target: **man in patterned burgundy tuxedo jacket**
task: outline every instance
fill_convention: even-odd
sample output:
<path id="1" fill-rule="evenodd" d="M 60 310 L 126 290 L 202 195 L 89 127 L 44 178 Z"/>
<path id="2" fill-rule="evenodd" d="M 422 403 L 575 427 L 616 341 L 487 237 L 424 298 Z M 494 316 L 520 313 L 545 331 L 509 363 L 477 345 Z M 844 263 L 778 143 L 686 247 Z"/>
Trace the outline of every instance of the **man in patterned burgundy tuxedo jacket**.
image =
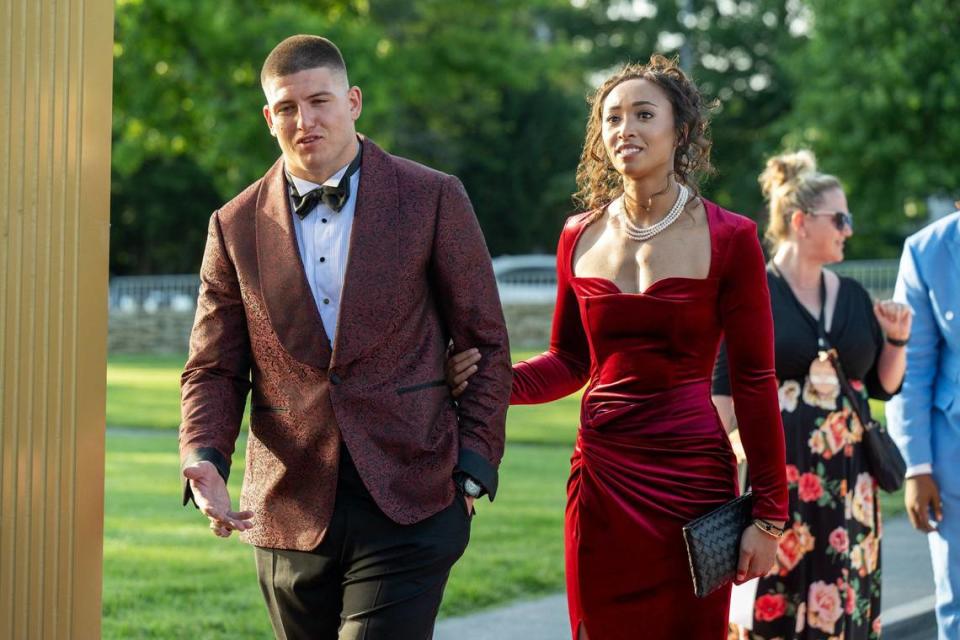
<path id="1" fill-rule="evenodd" d="M 258 573 L 273 628 L 278 638 L 429 638 L 449 570 L 466 548 L 474 496 L 495 496 L 511 377 L 507 337 L 488 253 L 466 193 L 458 179 L 388 154 L 354 130 L 363 104 L 359 87 L 350 87 L 341 54 L 328 39 L 296 35 L 279 44 L 265 61 L 261 77 L 267 99 L 263 114 L 283 153 L 272 169 L 211 216 L 201 274 L 202 281 L 189 358 L 182 377 L 181 463 L 186 482 L 184 503 L 193 498 L 221 538 L 235 530 L 254 547 Z M 479 347 L 483 360 L 456 406 L 443 379 L 445 347 L 449 343 Z M 252 388 L 251 423 L 239 511 L 232 511 L 226 483 L 247 394 Z"/>

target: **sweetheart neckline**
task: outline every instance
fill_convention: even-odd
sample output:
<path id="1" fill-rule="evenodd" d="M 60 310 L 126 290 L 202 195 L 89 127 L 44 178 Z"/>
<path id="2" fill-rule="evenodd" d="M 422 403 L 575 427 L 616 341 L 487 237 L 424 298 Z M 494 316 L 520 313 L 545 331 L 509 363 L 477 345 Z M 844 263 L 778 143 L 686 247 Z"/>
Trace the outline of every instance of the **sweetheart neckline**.
<path id="1" fill-rule="evenodd" d="M 641 292 L 631 293 L 624 292 L 613 280 L 600 276 L 577 276 L 575 266 L 576 250 L 583 232 L 596 220 L 581 226 L 576 230 L 567 263 L 571 279 L 591 279 L 605 281 L 616 290 L 617 295 L 632 296 L 638 296 L 642 297 L 648 295 L 651 290 L 663 282 L 672 280 L 701 281 L 705 282 L 717 278 L 714 275 L 715 269 L 719 268 L 717 240 L 715 237 L 717 222 L 711 219 L 715 212 L 711 212 L 711 206 L 716 208 L 716 205 L 707 201 L 703 201 L 708 229 L 710 252 L 710 263 L 707 276 L 703 278 L 692 278 L 680 276 L 670 276 L 656 281 Z"/>
<path id="2" fill-rule="evenodd" d="M 702 278 L 698 278 L 679 276 L 670 276 L 657 280 L 640 292 L 624 292 L 615 282 L 608 278 L 600 276 L 577 276 L 575 275 L 571 277 L 576 280 L 597 280 L 606 283 L 616 290 L 617 294 L 631 296 L 647 296 L 652 289 L 665 282 L 673 281 L 707 282 L 715 279 L 710 277 Z"/>

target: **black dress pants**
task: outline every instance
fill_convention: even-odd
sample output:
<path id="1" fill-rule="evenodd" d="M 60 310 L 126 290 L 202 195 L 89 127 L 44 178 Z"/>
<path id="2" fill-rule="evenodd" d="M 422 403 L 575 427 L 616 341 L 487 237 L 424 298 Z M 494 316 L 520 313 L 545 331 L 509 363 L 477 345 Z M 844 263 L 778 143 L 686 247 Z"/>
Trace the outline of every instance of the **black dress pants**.
<path id="1" fill-rule="evenodd" d="M 470 518 L 463 496 L 459 494 L 449 507 L 423 521 L 410 525 L 398 525 L 381 512 L 364 486 L 346 450 L 342 447 L 339 481 L 334 511 L 325 539 L 315 550 L 306 552 L 255 547 L 255 557 L 259 580 L 276 638 L 284 640 L 430 640 L 449 571 L 465 550 L 470 535 Z"/>

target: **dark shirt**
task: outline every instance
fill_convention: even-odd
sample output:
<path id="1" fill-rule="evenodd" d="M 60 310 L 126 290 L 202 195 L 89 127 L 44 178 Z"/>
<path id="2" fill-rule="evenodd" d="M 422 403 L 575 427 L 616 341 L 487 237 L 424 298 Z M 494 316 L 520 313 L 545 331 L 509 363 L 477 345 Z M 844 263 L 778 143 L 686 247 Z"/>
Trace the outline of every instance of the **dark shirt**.
<path id="1" fill-rule="evenodd" d="M 840 276 L 840 283 L 832 319 L 827 336 L 830 343 L 838 351 L 843 368 L 848 378 L 863 381 L 871 398 L 886 400 L 894 395 L 885 391 L 879 381 L 877 366 L 885 339 L 873 311 L 873 303 L 868 292 L 854 279 Z M 780 384 L 787 379 L 803 382 L 811 363 L 818 355 L 817 320 L 796 298 L 785 279 L 769 262 L 767 276 L 774 322 L 776 375 Z M 731 395 L 725 344 L 721 345 L 713 377 L 713 395 Z"/>

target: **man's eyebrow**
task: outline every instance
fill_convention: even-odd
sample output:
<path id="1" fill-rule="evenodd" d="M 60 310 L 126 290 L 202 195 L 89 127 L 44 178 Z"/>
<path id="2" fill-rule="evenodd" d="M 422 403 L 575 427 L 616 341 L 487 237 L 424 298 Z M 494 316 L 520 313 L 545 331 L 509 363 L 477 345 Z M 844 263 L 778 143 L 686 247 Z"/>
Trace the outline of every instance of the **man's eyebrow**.
<path id="1" fill-rule="evenodd" d="M 335 94 L 330 91 L 320 91 L 306 97 L 308 100 L 319 97 L 327 97 Z M 294 102 L 294 99 L 284 99 L 277 102 L 273 105 L 274 108 Z"/>

